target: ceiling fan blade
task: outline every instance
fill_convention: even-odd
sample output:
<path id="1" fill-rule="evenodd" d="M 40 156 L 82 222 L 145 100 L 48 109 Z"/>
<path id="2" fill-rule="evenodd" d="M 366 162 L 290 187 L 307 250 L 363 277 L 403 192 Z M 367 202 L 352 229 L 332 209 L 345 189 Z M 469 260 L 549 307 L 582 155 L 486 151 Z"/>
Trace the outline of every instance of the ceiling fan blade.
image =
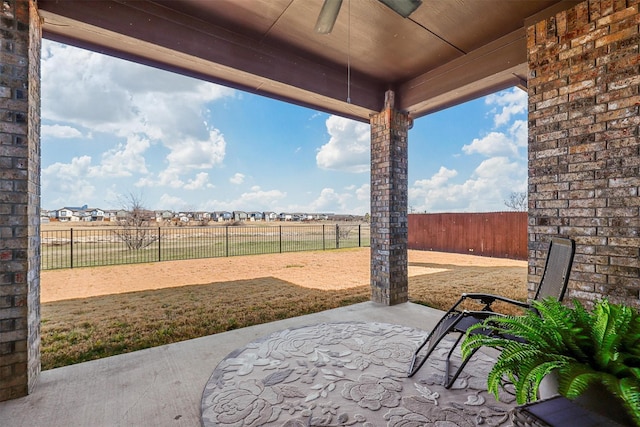
<path id="1" fill-rule="evenodd" d="M 393 10 L 400 15 L 406 18 L 412 13 L 422 4 L 422 0 L 379 0 L 379 1 Z"/>
<path id="2" fill-rule="evenodd" d="M 336 20 L 342 4 L 342 0 L 325 0 L 317 20 L 315 28 L 315 32 L 322 34 L 328 34 L 331 32 Z"/>

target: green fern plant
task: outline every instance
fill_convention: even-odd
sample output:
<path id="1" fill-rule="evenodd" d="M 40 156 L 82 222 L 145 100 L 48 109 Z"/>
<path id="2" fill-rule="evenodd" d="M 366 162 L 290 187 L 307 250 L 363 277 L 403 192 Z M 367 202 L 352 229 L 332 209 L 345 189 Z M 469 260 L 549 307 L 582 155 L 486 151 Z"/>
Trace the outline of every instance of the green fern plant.
<path id="1" fill-rule="evenodd" d="M 570 399 L 575 399 L 592 385 L 602 385 L 621 402 L 636 425 L 640 427 L 640 314 L 631 307 L 611 303 L 607 300 L 597 301 L 590 313 L 576 300 L 573 307 L 566 307 L 554 298 L 532 302 L 533 309 L 522 316 L 493 316 L 468 330 L 462 345 L 462 355 L 466 358 L 476 349 L 483 346 L 500 349 L 501 353 L 488 376 L 488 388 L 497 398 L 505 380 L 514 384 L 517 402 L 522 404 L 536 400 L 539 386 L 543 378 L 552 372 L 556 372 L 558 377 L 558 393 Z"/>

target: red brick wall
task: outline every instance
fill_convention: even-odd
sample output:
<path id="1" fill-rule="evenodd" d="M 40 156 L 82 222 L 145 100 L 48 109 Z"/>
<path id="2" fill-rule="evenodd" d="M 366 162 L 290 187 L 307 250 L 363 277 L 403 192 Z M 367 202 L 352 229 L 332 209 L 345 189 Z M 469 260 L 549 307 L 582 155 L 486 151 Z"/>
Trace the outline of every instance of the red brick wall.
<path id="1" fill-rule="evenodd" d="M 623 301 L 639 307 L 640 272 L 640 223 L 638 190 L 640 183 L 639 124 L 640 44 L 638 0 L 590 0 L 528 28 L 529 80 L 529 286 L 531 291 L 537 286 L 549 238 L 555 234 L 576 239 L 577 247 L 568 296 L 588 301 L 603 297 L 619 302 Z"/>
<path id="2" fill-rule="evenodd" d="M 410 121 L 407 113 L 396 111 L 393 107 L 394 92 L 388 91 L 386 95 L 386 109 L 370 118 L 371 130 L 371 278 L 372 300 L 380 304 L 391 305 L 406 302 L 408 298 L 407 237 L 408 176 L 407 172 L 408 156 L 408 132 Z"/>
<path id="3" fill-rule="evenodd" d="M 40 291 L 39 276 L 40 254 L 39 219 L 40 197 L 40 73 L 40 55 L 41 45 L 40 20 L 33 0 L 5 0 L 0 11 L 0 104 L 2 115 L 0 122 L 0 245 L 0 401 L 26 395 L 35 385 L 40 369 Z"/>

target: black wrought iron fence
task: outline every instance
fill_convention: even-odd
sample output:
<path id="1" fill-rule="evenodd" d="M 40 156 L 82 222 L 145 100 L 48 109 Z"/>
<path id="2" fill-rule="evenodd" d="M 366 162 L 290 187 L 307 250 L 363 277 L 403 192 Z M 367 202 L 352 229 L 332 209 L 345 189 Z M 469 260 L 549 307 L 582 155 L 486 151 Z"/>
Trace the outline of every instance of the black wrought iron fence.
<path id="1" fill-rule="evenodd" d="M 327 224 L 321 225 L 222 226 L 202 227 L 179 227 L 127 228 L 115 226 L 100 228 L 72 228 L 64 230 L 42 230 L 41 235 L 41 270 L 138 263 L 245 255 L 333 249 L 342 248 L 370 246 L 370 229 L 368 224 Z"/>

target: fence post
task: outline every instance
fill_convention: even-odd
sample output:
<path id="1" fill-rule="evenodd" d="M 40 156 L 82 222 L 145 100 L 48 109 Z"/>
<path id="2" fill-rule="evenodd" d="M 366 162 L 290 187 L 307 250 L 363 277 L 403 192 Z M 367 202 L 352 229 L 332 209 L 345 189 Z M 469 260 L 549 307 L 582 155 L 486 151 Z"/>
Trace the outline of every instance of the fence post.
<path id="1" fill-rule="evenodd" d="M 226 232 L 225 233 L 225 256 L 228 257 L 229 257 L 229 227 L 227 224 L 225 227 Z"/>
<path id="2" fill-rule="evenodd" d="M 363 246 L 361 244 L 361 224 L 359 224 L 358 227 L 358 247 L 359 247 Z"/>
<path id="3" fill-rule="evenodd" d="M 70 228 L 70 268 L 73 268 L 73 228 Z"/>
<path id="4" fill-rule="evenodd" d="M 158 230 L 158 262 L 161 262 L 161 228 L 159 225 Z"/>
<path id="5" fill-rule="evenodd" d="M 322 224 L 322 236 L 323 250 L 326 250 L 325 237 L 325 224 Z"/>
<path id="6" fill-rule="evenodd" d="M 279 252 L 282 253 L 282 237 L 283 239 L 282 232 L 282 225 L 279 225 Z"/>
<path id="7" fill-rule="evenodd" d="M 340 247 L 339 227 L 339 226 L 340 225 L 336 224 L 336 230 L 335 234 L 336 244 L 336 249 L 339 249 Z"/>

